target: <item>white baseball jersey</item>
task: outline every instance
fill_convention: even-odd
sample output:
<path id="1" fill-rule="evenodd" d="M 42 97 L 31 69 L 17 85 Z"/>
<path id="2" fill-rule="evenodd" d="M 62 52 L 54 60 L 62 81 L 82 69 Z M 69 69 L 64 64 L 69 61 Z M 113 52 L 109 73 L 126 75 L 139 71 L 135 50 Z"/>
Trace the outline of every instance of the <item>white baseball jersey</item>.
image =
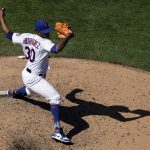
<path id="1" fill-rule="evenodd" d="M 27 61 L 26 68 L 29 68 L 31 70 L 32 74 L 38 75 L 41 74 L 45 75 L 48 68 L 48 61 L 49 53 L 50 53 L 52 49 L 55 45 L 51 40 L 44 38 L 41 37 L 35 34 L 27 33 L 20 34 L 18 33 L 13 33 L 12 40 L 13 43 L 16 43 L 22 45 L 24 54 L 25 54 Z"/>

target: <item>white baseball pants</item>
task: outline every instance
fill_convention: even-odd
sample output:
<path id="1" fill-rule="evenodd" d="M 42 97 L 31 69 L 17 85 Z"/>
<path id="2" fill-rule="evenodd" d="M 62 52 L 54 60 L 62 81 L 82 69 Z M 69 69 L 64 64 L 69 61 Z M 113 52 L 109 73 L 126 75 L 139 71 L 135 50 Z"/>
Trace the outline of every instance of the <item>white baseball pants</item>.
<path id="1" fill-rule="evenodd" d="M 42 96 L 47 100 L 51 103 L 49 104 L 58 104 L 60 103 L 60 99 L 61 99 L 59 94 L 53 86 L 46 81 L 43 77 L 34 75 L 33 74 L 26 71 L 26 70 L 25 68 L 22 72 L 22 78 L 25 85 L 28 89 Z"/>

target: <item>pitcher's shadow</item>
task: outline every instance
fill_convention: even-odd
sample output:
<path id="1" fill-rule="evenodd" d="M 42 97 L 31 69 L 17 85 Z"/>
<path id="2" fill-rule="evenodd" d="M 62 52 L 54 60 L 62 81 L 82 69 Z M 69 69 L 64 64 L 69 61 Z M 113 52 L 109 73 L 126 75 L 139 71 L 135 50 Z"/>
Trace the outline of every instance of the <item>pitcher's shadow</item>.
<path id="1" fill-rule="evenodd" d="M 66 95 L 66 99 L 74 103 L 78 104 L 79 105 L 69 107 L 67 106 L 60 106 L 60 120 L 74 127 L 73 128 L 73 129 L 69 131 L 70 132 L 66 135 L 70 138 L 71 138 L 75 135 L 76 135 L 82 131 L 87 129 L 88 127 L 89 129 L 89 123 L 84 120 L 83 117 L 93 115 L 99 115 L 108 116 L 121 122 L 125 122 L 130 121 L 141 118 L 146 116 L 150 116 L 150 111 L 139 109 L 134 110 L 130 111 L 128 107 L 115 105 L 111 106 L 107 106 L 93 102 L 88 102 L 88 101 L 76 98 L 76 94 L 83 91 L 82 89 L 75 89 Z M 42 108 L 43 109 L 50 111 L 50 106 L 49 104 L 45 102 L 41 102 L 36 100 L 25 97 L 23 98 L 18 98 L 35 105 L 36 105 Z M 134 117 L 127 118 L 122 115 L 123 112 L 128 113 L 136 114 L 136 116 Z"/>

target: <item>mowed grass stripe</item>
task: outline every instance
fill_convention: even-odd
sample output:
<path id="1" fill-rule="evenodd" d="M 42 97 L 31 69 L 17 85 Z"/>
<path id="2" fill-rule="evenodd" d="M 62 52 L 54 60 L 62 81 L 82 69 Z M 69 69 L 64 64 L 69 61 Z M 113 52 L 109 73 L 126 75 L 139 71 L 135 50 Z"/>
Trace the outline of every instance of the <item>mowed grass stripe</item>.
<path id="1" fill-rule="evenodd" d="M 53 31 L 51 37 L 53 42 L 58 42 L 55 30 L 54 29 L 54 25 L 56 21 L 68 21 L 71 25 L 74 30 L 75 34 L 75 38 L 71 40 L 63 52 L 53 57 L 65 57 L 78 58 L 91 59 L 121 64 L 135 67 L 150 71 L 150 27 L 150 1 L 148 0 L 91 0 L 80 1 L 78 0 L 66 0 L 62 1 L 58 0 L 52 1 L 46 0 L 40 1 L 42 0 L 21 0 L 15 0 L 12 2 L 9 0 L 1 0 L 1 5 L 5 6 L 7 10 L 7 14 L 6 18 L 9 25 L 12 31 L 23 32 L 33 32 L 34 26 L 34 22 L 39 19 L 46 19 L 52 27 Z M 4 56 L 7 55 L 17 55 L 22 53 L 21 47 L 14 45 L 5 38 L 1 30 L 0 31 L 0 46 L 0 55 Z"/>

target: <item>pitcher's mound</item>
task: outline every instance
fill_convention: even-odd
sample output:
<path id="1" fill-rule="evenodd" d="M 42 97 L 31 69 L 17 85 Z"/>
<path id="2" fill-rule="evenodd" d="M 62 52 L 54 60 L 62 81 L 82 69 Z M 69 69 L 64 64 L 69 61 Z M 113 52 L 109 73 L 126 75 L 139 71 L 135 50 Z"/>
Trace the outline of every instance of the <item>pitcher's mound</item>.
<path id="1" fill-rule="evenodd" d="M 150 73 L 139 70 L 112 64 L 93 61 L 89 61 L 73 59 L 56 58 L 52 58 L 49 63 L 50 69 L 47 74 L 47 80 L 58 90 L 62 97 L 62 103 L 60 111 L 61 119 L 61 124 L 66 134 L 72 139 L 73 145 L 65 145 L 61 143 L 57 143 L 50 138 L 53 131 L 53 120 L 50 111 L 49 103 L 41 97 L 34 93 L 30 98 L 21 99 L 17 99 L 5 97 L 0 97 L 0 150 L 62 150 L 60 149 L 69 150 L 149 150 L 150 146 Z M 21 77 L 21 72 L 25 65 L 25 60 L 14 57 L 0 57 L 0 90 L 9 89 L 20 87 L 23 85 Z"/>

